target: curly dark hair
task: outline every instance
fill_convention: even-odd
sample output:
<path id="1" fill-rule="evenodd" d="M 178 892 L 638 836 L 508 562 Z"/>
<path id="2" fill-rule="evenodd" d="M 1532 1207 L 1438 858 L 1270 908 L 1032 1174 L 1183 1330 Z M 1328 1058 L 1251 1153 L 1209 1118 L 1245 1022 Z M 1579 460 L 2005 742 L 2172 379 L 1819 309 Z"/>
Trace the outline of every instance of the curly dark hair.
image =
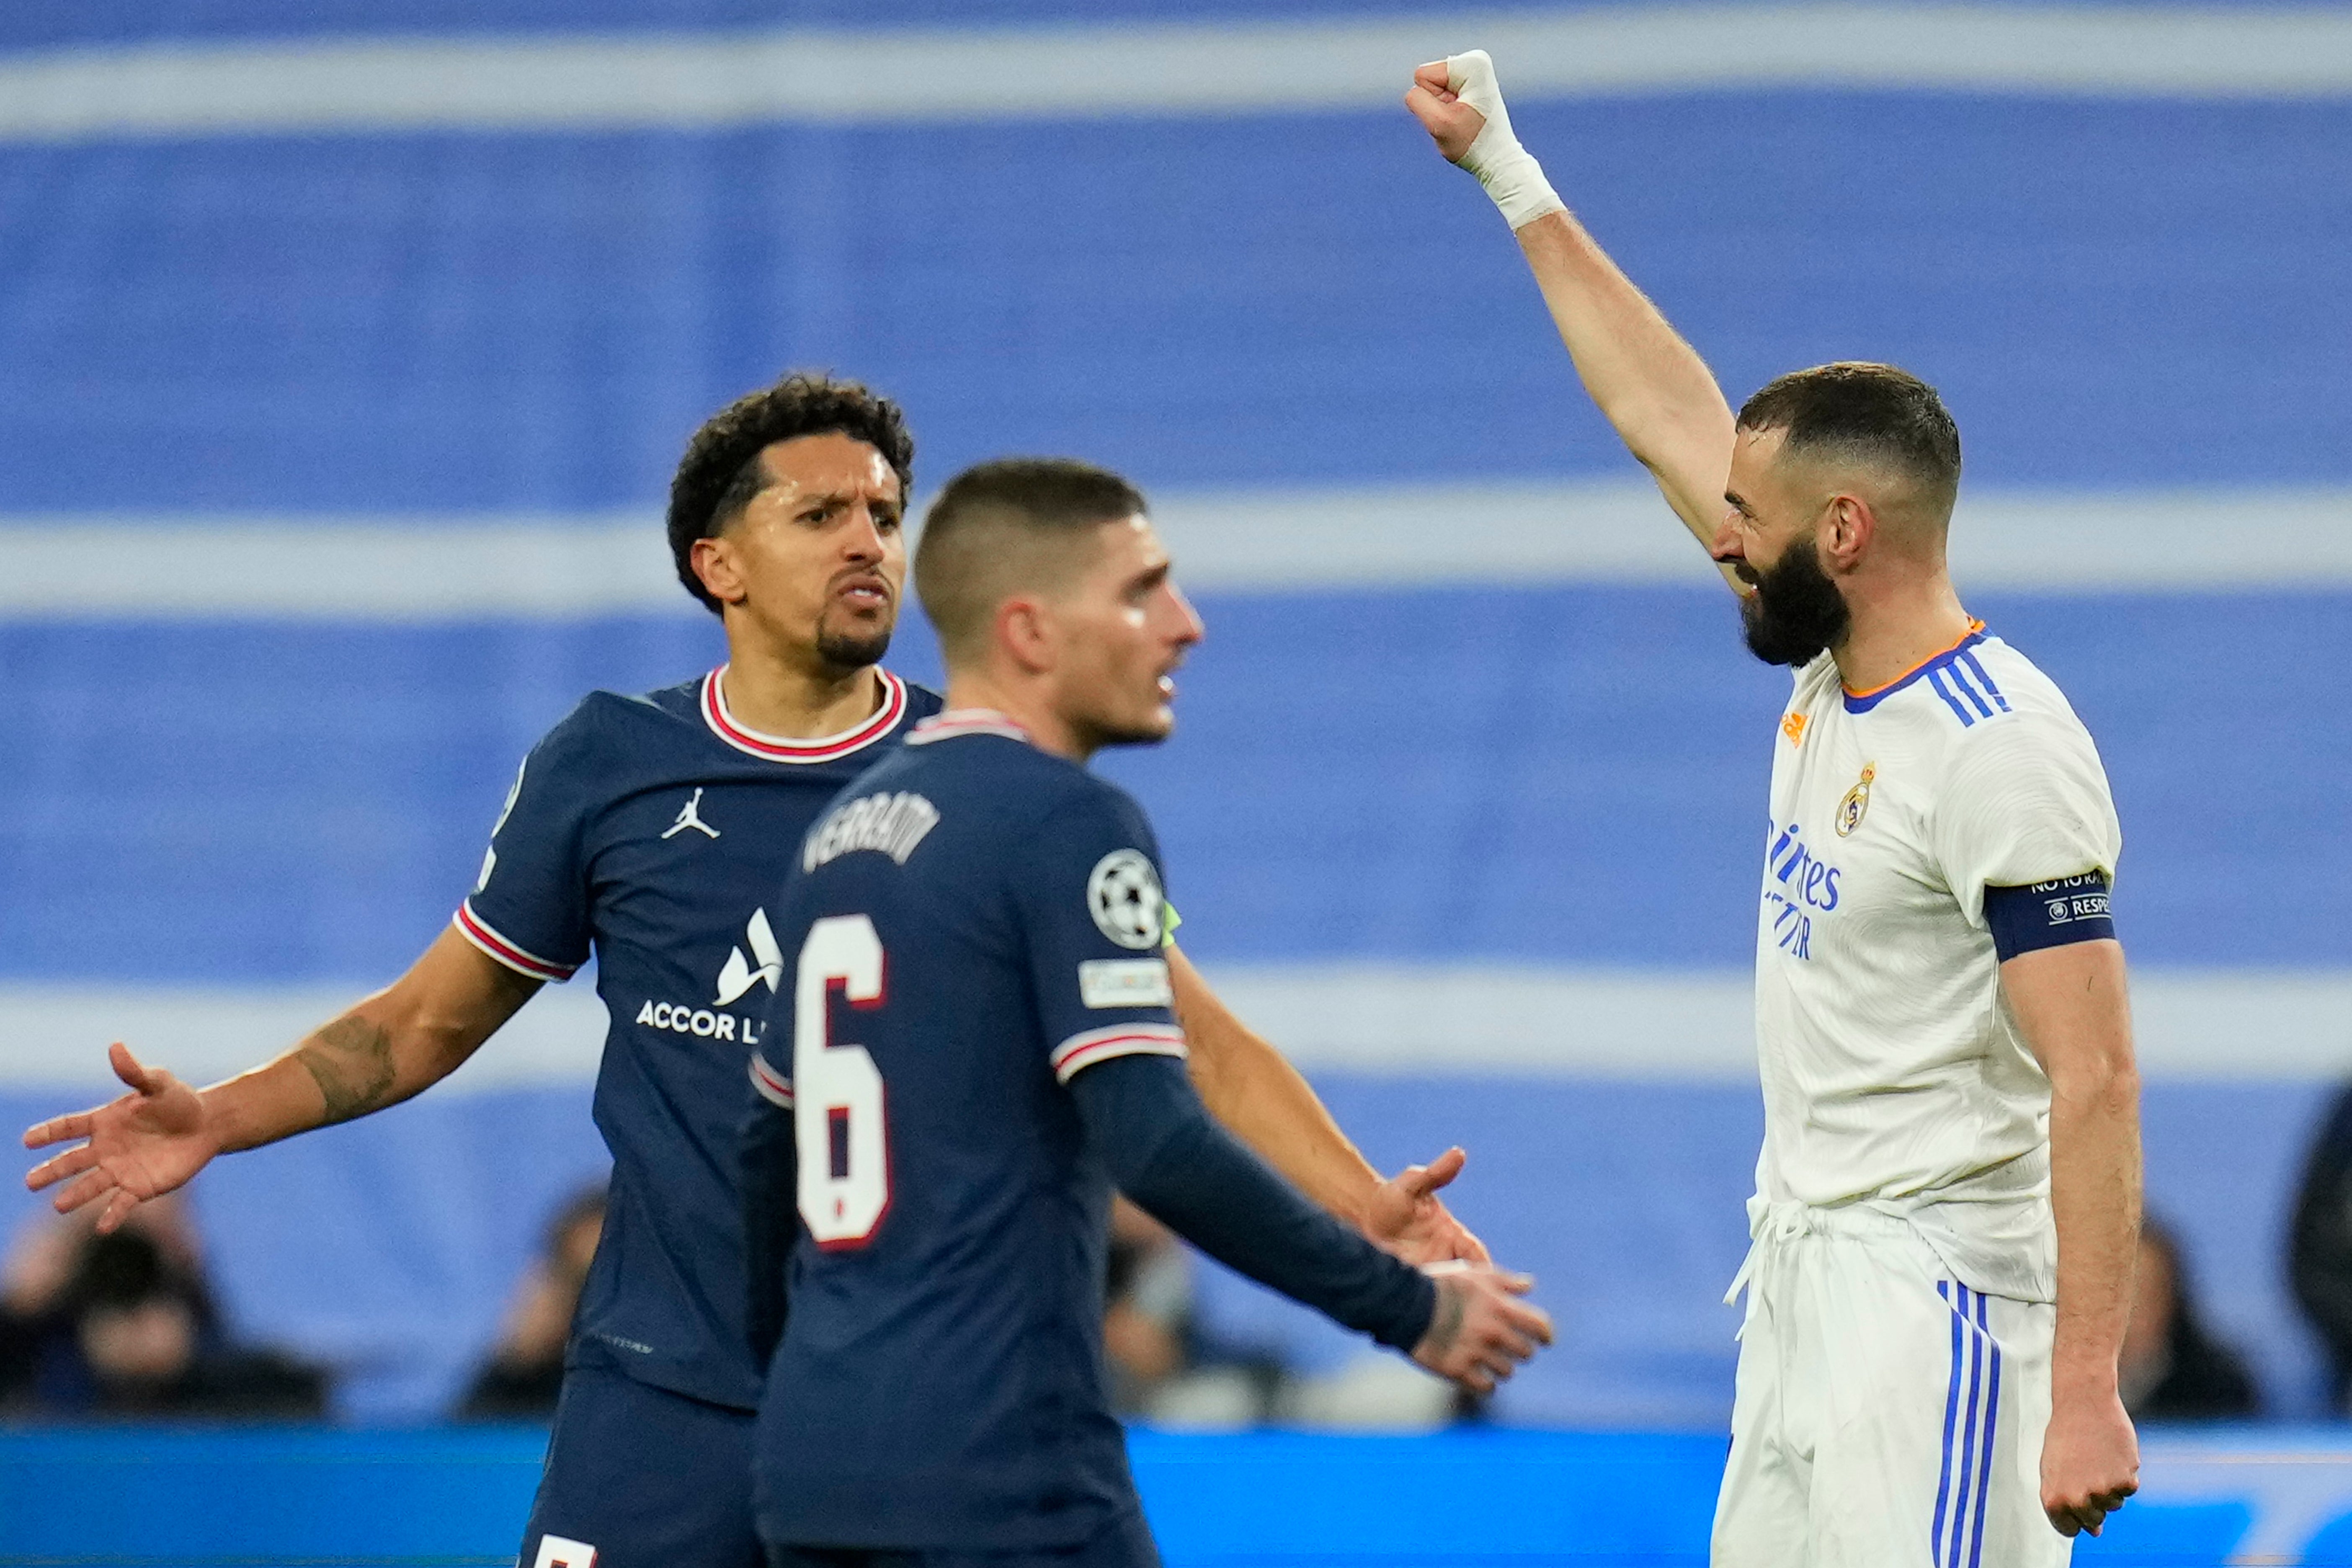
<path id="1" fill-rule="evenodd" d="M 914 445 L 899 406 L 856 382 L 835 379 L 822 373 L 794 372 L 771 386 L 740 396 L 709 419 L 691 437 L 671 483 L 667 525 L 677 573 L 685 588 L 716 615 L 721 608 L 693 570 L 690 556 L 695 541 L 720 532 L 769 482 L 759 455 L 770 445 L 803 436 L 839 433 L 868 444 L 885 458 L 899 479 L 902 500 L 911 494 Z"/>

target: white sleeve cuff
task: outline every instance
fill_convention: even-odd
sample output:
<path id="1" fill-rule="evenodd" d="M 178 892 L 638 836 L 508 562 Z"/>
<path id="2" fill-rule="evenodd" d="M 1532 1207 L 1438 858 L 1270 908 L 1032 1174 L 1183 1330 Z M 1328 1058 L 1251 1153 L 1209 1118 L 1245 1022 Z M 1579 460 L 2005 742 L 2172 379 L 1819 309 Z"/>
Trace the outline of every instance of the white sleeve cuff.
<path id="1" fill-rule="evenodd" d="M 1111 1026 L 1080 1033 L 1065 1040 L 1050 1053 L 1049 1061 L 1058 1082 L 1066 1086 L 1076 1073 L 1098 1062 L 1117 1057 L 1139 1054 L 1154 1054 L 1183 1058 L 1189 1055 L 1182 1030 L 1173 1026 L 1140 1023 Z"/>
<path id="2" fill-rule="evenodd" d="M 755 1089 L 764 1100 L 780 1108 L 789 1110 L 795 1104 L 792 1082 L 768 1064 L 762 1056 L 756 1052 L 750 1058 L 750 1077 Z"/>
<path id="3" fill-rule="evenodd" d="M 526 977 L 545 982 L 562 983 L 577 971 L 579 964 L 564 964 L 539 957 L 506 938 L 473 911 L 469 899 L 462 902 L 452 921 L 457 930 L 470 943 L 500 964 Z"/>

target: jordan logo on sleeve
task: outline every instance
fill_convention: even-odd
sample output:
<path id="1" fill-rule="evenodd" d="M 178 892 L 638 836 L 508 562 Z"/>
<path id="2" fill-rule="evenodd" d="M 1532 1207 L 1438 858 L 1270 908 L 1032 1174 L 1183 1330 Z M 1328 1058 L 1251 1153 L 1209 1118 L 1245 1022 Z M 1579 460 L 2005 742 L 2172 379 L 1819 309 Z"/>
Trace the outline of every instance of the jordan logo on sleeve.
<path id="1" fill-rule="evenodd" d="M 706 824 L 698 816 L 698 806 L 705 791 L 698 786 L 681 809 L 676 822 L 659 837 L 666 841 L 689 827 L 715 840 L 720 836 L 719 831 Z"/>

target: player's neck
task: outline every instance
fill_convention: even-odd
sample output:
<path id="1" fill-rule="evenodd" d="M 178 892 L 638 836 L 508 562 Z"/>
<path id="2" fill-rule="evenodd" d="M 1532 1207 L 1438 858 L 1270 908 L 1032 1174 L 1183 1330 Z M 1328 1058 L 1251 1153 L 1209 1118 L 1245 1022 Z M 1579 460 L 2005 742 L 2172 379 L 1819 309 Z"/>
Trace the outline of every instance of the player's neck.
<path id="1" fill-rule="evenodd" d="M 735 721 L 763 734 L 792 740 L 820 739 L 853 729 L 878 710 L 886 693 L 877 667 L 845 669 L 814 661 L 795 660 L 730 643 L 730 658 L 720 682 L 728 712 Z"/>
<path id="2" fill-rule="evenodd" d="M 1968 637 L 1973 624 L 1945 572 L 1940 569 L 1893 581 L 1846 588 L 1851 621 L 1847 635 L 1832 652 L 1843 684 L 1851 691 L 1871 691 L 1898 679 Z"/>
<path id="3" fill-rule="evenodd" d="M 1038 748 L 1082 764 L 1089 760 L 1092 749 L 1079 740 L 1076 731 L 1037 693 L 1011 688 L 982 674 L 950 673 L 944 699 L 947 710 L 985 710 L 1001 713 L 1025 731 Z"/>

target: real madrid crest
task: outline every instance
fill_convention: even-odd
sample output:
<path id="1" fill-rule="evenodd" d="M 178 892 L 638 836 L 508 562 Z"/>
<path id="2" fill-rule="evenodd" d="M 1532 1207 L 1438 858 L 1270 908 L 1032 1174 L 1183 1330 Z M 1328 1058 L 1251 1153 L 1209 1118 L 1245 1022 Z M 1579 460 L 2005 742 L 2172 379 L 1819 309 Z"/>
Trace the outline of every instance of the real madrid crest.
<path id="1" fill-rule="evenodd" d="M 1849 837 L 1860 826 L 1868 810 L 1872 785 L 1875 775 L 1875 765 L 1874 762 L 1864 766 L 1857 783 L 1841 800 L 1834 820 L 1835 832 L 1840 837 Z"/>

